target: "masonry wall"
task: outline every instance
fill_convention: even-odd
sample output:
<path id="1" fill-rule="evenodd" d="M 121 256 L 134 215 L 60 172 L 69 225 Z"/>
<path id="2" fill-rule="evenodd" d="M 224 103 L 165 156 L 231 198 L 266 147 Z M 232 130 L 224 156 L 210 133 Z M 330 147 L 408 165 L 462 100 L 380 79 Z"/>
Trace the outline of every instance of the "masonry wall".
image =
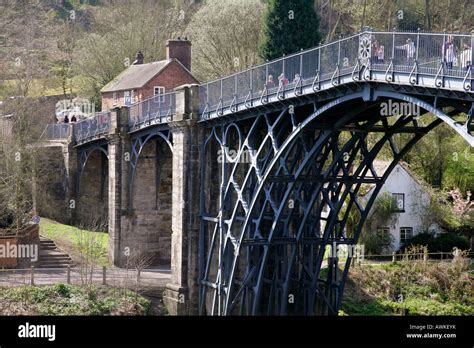
<path id="1" fill-rule="evenodd" d="M 199 98 L 198 85 L 178 89 L 176 93 L 176 113 L 170 125 L 173 150 L 160 138 L 150 140 L 144 145 L 134 170 L 134 153 L 131 158 L 127 157 L 136 147 L 137 134 L 131 136 L 127 134 L 128 112 L 126 108 L 114 109 L 111 114 L 111 125 L 108 135 L 109 173 L 109 257 L 115 266 L 128 266 L 131 253 L 139 251 L 154 258 L 152 266 L 169 265 L 171 269 L 171 277 L 162 298 L 170 314 L 197 314 L 198 290 L 199 198 L 200 165 L 199 158 L 200 149 L 204 139 L 202 132 L 196 122 Z M 147 137 L 141 134 L 143 140 Z"/>
<path id="2" fill-rule="evenodd" d="M 80 183 L 76 208 L 76 225 L 88 228 L 96 228 L 100 227 L 101 230 L 105 230 L 107 226 L 108 221 L 108 163 L 107 158 L 103 152 L 96 150 L 91 153 L 88 159 L 80 179 Z"/>
<path id="3" fill-rule="evenodd" d="M 172 161 L 171 152 L 167 144 L 160 140 L 151 140 L 144 147 L 139 157 L 132 188 L 132 208 L 130 213 L 122 219 L 122 248 L 128 247 L 132 251 L 139 252 L 143 255 L 147 255 L 151 260 L 153 266 L 170 266 L 171 254 L 171 215 L 172 203 L 171 199 L 172 179 Z"/>
<path id="4" fill-rule="evenodd" d="M 69 205 L 67 200 L 68 194 L 68 182 L 69 178 L 67 174 L 65 153 L 64 152 L 64 147 L 59 146 L 53 147 L 43 147 L 38 149 L 37 165 L 35 169 L 34 198 L 34 207 L 39 215 L 43 217 L 47 217 L 63 223 L 70 223 Z"/>
<path id="5" fill-rule="evenodd" d="M 139 92 L 140 100 L 143 100 L 150 97 L 154 95 L 154 86 L 161 86 L 165 87 L 165 93 L 173 91 L 177 87 L 188 84 L 199 83 L 192 76 L 189 72 L 184 69 L 182 65 L 175 60 L 173 60 L 164 70 L 153 79 L 148 82 Z"/>

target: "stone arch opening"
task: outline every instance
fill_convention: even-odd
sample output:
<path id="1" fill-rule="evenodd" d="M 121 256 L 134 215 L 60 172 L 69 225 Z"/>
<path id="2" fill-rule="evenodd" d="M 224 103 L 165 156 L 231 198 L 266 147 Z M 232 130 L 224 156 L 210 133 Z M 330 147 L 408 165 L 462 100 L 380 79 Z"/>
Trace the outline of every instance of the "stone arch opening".
<path id="1" fill-rule="evenodd" d="M 75 224 L 89 230 L 96 230 L 107 231 L 108 225 L 108 182 L 109 178 L 108 171 L 108 159 L 105 149 L 99 148 L 80 154 L 85 157 L 84 162 L 81 162 L 79 170 L 79 182 L 77 192 L 78 201 L 77 204 L 77 210 Z"/>
<path id="2" fill-rule="evenodd" d="M 171 228 L 172 208 L 172 153 L 168 142 L 158 135 L 149 137 L 141 144 L 130 184 L 131 194 L 131 200 L 129 213 L 122 222 L 122 248 L 130 248 L 130 255 L 139 255 L 145 258 L 150 266 L 171 267 L 171 238 L 172 232 Z"/>

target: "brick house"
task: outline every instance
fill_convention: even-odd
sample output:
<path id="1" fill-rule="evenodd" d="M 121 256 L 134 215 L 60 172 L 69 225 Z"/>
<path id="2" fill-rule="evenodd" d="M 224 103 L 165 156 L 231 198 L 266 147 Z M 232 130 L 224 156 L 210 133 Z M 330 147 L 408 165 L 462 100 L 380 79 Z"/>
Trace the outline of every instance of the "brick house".
<path id="1" fill-rule="evenodd" d="M 142 53 L 138 52 L 136 59 L 131 65 L 101 89 L 102 103 L 102 111 L 107 111 L 113 108 L 127 105 L 144 100 L 155 95 L 161 95 L 169 92 L 182 85 L 188 84 L 199 83 L 197 79 L 191 74 L 191 42 L 186 39 L 179 38 L 175 40 L 168 40 L 166 44 L 166 60 L 148 63 L 144 63 L 144 57 Z"/>

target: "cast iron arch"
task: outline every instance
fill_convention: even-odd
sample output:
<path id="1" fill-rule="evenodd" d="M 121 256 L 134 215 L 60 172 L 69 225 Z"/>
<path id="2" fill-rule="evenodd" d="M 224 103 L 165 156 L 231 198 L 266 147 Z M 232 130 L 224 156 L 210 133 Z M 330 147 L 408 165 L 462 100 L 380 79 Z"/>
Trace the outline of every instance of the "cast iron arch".
<path id="1" fill-rule="evenodd" d="M 379 152 L 385 143 L 389 142 L 394 155 L 394 159 L 385 174 L 380 178 L 375 191 L 364 210 L 368 212 L 376 196 L 390 172 L 402 157 L 422 136 L 442 122 L 445 122 L 459 133 L 465 131 L 456 125 L 449 116 L 437 108 L 420 99 L 399 93 L 375 90 L 371 93 L 356 93 L 339 98 L 328 103 L 317 110 L 297 125 L 293 122 L 293 128 L 291 133 L 277 149 L 259 180 L 258 188 L 254 191 L 251 202 L 247 202 L 244 225 L 240 229 L 239 239 L 232 235 L 232 225 L 236 216 L 237 206 L 244 203 L 240 192 L 234 206 L 234 213 L 229 222 L 222 222 L 223 214 L 221 209 L 211 243 L 215 243 L 216 232 L 220 230 L 220 238 L 224 240 L 220 249 L 222 254 L 229 250 L 228 244 L 233 245 L 233 252 L 231 271 L 222 269 L 224 264 L 228 267 L 228 262 L 223 262 L 232 255 L 221 255 L 219 261 L 219 270 L 215 284 L 207 279 L 213 246 L 209 247 L 209 255 L 201 255 L 201 279 L 200 304 L 201 314 L 204 310 L 206 291 L 213 289 L 214 297 L 211 314 L 234 314 L 236 306 L 240 305 L 241 314 L 261 314 L 260 301 L 261 289 L 263 282 L 263 274 L 267 260 L 269 247 L 264 248 L 265 257 L 261 258 L 260 264 L 250 270 L 249 261 L 243 277 L 237 286 L 235 279 L 235 270 L 241 256 L 241 248 L 244 236 L 248 234 L 246 230 L 255 223 L 251 220 L 256 217 L 252 213 L 256 206 L 256 202 L 259 196 L 266 196 L 264 206 L 269 202 L 269 193 L 265 188 L 273 168 L 285 168 L 280 164 L 284 155 L 294 146 L 299 134 L 321 116 L 335 107 L 355 99 L 361 99 L 375 101 L 380 98 L 390 98 L 419 105 L 423 110 L 429 111 L 438 118 L 428 126 L 421 127 L 413 117 L 401 118 L 401 122 L 392 126 L 402 128 L 413 122 L 414 138 L 410 141 L 400 150 L 396 149 L 391 133 L 387 133 L 370 152 L 362 142 L 356 147 L 357 151 L 353 150 L 358 140 L 366 137 L 370 129 L 353 136 L 343 147 L 346 151 L 338 151 L 337 157 L 331 161 L 331 170 L 326 170 L 326 176 L 342 171 L 346 181 L 349 173 L 347 169 L 340 160 L 344 153 L 350 153 L 348 162 L 353 163 L 358 154 L 364 153 L 367 158 L 357 169 L 355 173 L 360 174 L 364 178 L 369 170 L 375 176 L 371 162 Z M 345 197 L 333 205 L 322 239 L 322 244 L 327 245 L 331 231 L 338 224 L 347 222 L 347 212 L 344 216 L 343 220 L 338 222 L 338 216 L 346 197 L 350 197 L 350 205 L 361 206 L 356 197 L 357 193 L 347 188 L 343 190 L 344 184 L 341 179 L 336 185 L 334 193 Z M 328 298 L 321 297 L 326 303 L 324 312 L 334 314 L 339 307 L 350 261 L 348 257 L 340 280 L 337 284 L 331 283 L 336 288 L 336 292 L 330 293 Z M 331 131 L 322 131 L 321 140 L 312 147 L 313 155 L 329 156 L 328 142 L 335 134 Z M 286 116 L 284 110 L 271 126 L 267 123 L 270 129 L 253 159 L 250 172 L 256 168 L 255 159 L 259 154 L 267 139 L 272 137 L 271 128 L 275 127 L 282 118 Z M 316 294 L 323 253 L 319 252 L 317 256 L 317 265 L 310 289 Z M 251 288 L 255 293 L 251 300 L 252 304 L 247 304 L 247 312 L 242 312 L 244 286 Z M 323 197 L 330 204 L 328 189 L 322 190 L 320 186 L 314 193 L 310 201 L 311 206 L 316 201 L 315 197 Z M 273 222 L 272 231 L 274 231 L 284 206 L 287 202 L 291 188 L 286 193 L 278 209 L 277 220 Z M 220 202 L 224 202 L 226 197 L 233 188 L 232 180 L 228 180 Z M 337 124 L 342 126 L 360 114 L 356 112 L 337 121 Z M 357 241 L 360 231 L 367 215 L 361 217 L 352 241 Z M 306 304 L 309 308 L 306 314 L 314 314 L 315 296 L 311 297 Z M 267 311 L 271 314 L 285 314 L 287 310 L 283 304 L 277 311 Z M 251 278 L 258 274 L 256 284 L 245 283 Z M 217 133 L 214 128 L 205 144 L 204 150 L 211 136 L 217 138 Z M 371 126 L 381 120 L 389 130 L 388 121 L 377 118 Z M 240 153 L 249 141 L 248 136 L 240 147 Z M 463 136 L 472 145 L 469 134 L 465 132 Z M 287 287 L 283 292 L 282 299 L 289 293 Z M 298 170 L 298 176 L 303 172 L 304 168 L 300 166 Z M 230 175 L 231 179 L 238 163 L 232 169 Z M 241 188 L 244 188 L 249 175 L 248 173 Z M 293 265 L 295 256 L 293 252 L 290 269 Z M 309 163 L 311 156 L 307 156 L 304 162 Z M 222 274 L 226 274 L 228 279 L 224 279 Z M 319 215 L 323 207 L 319 207 Z M 305 226 L 302 222 L 300 230 Z M 252 127 L 257 126 L 257 120 Z M 277 174 L 284 176 L 278 170 Z M 288 186 L 295 186 L 294 182 Z M 271 240 L 270 234 L 267 241 Z M 205 231 L 201 230 L 201 236 Z M 287 272 L 287 277 L 291 272 Z"/>

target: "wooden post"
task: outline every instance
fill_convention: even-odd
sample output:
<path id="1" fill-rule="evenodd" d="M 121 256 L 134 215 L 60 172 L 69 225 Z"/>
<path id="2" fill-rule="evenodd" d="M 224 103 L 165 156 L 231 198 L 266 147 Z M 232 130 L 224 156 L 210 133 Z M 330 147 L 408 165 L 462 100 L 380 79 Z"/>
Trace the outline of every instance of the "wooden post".
<path id="1" fill-rule="evenodd" d="M 30 285 L 33 286 L 35 285 L 34 280 L 34 266 L 31 266 L 31 272 Z"/>
<path id="2" fill-rule="evenodd" d="M 71 284 L 70 273 L 70 265 L 68 265 L 67 268 L 67 284 Z"/>
<path id="3" fill-rule="evenodd" d="M 428 259 L 428 253 L 427 249 L 424 249 L 424 256 L 423 254 L 424 263 L 427 263 Z"/>
<path id="4" fill-rule="evenodd" d="M 396 252 L 392 252 L 392 263 L 396 262 Z"/>
<path id="5" fill-rule="evenodd" d="M 106 279 L 106 266 L 103 266 L 103 277 L 102 284 L 105 285 L 107 284 Z"/>
<path id="6" fill-rule="evenodd" d="M 140 284 L 140 271 L 138 268 L 137 273 L 137 284 Z"/>

